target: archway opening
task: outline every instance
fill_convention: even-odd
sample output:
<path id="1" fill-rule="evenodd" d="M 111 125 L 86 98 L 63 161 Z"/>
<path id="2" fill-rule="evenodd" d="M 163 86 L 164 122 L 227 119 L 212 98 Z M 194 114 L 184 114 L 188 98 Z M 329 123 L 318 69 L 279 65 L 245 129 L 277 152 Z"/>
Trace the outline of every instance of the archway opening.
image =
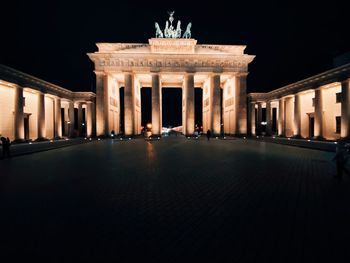
<path id="1" fill-rule="evenodd" d="M 119 89 L 120 101 L 120 130 L 120 134 L 125 134 L 125 118 L 124 111 L 125 113 L 124 104 L 124 87 L 122 87 Z"/>
<path id="2" fill-rule="evenodd" d="M 202 132 L 203 126 L 203 92 L 202 88 L 195 88 L 195 127 L 195 131 L 200 132 L 198 133 Z"/>
<path id="3" fill-rule="evenodd" d="M 152 122 L 152 88 L 146 87 L 147 88 L 143 87 L 141 89 L 141 126 L 146 127 L 147 125 L 148 124 Z"/>
<path id="4" fill-rule="evenodd" d="M 162 88 L 162 126 L 166 128 L 172 128 L 182 126 L 182 89 L 180 88 Z"/>

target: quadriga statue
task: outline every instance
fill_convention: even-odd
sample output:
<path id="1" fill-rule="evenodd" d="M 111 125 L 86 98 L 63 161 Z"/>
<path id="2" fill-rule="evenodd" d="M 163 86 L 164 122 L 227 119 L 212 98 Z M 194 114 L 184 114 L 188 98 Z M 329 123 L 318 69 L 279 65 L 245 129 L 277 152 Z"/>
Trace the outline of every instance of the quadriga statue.
<path id="1" fill-rule="evenodd" d="M 156 22 L 155 21 L 156 34 L 156 38 L 163 38 L 163 34 L 158 23 Z"/>
<path id="2" fill-rule="evenodd" d="M 191 29 L 190 31 L 191 27 L 191 24 L 192 26 L 191 21 L 187 26 L 186 31 L 184 33 L 182 38 L 191 38 Z"/>

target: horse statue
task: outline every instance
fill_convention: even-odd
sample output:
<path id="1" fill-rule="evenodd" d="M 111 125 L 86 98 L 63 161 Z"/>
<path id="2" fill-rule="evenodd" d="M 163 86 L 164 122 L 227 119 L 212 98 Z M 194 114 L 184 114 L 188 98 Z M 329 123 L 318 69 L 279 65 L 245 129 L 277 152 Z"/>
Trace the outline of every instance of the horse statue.
<path id="1" fill-rule="evenodd" d="M 169 26 L 169 25 L 168 21 L 166 21 L 166 25 L 164 30 L 164 34 L 166 38 L 169 38 L 170 36 L 169 29 L 170 31 Z"/>
<path id="2" fill-rule="evenodd" d="M 182 32 L 181 27 L 181 21 L 179 20 L 177 24 L 176 33 L 175 38 L 181 38 L 181 30 Z"/>
<path id="3" fill-rule="evenodd" d="M 191 21 L 187 26 L 186 30 L 183 35 L 182 38 L 191 38 L 191 33 L 190 28 L 191 30 L 191 24 L 192 26 Z"/>
<path id="4" fill-rule="evenodd" d="M 158 23 L 156 22 L 155 21 L 156 34 L 156 38 L 163 38 L 163 34 L 160 28 Z"/>

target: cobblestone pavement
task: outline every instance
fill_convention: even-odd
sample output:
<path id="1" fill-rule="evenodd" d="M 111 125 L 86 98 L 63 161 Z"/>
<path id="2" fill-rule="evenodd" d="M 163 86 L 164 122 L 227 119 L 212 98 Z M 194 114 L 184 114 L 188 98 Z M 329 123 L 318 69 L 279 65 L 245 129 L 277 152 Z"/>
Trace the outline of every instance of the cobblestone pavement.
<path id="1" fill-rule="evenodd" d="M 0 162 L 0 262 L 17 262 L 21 259 L 48 262 L 189 262 L 197 261 L 208 262 L 350 262 L 350 179 L 346 174 L 342 180 L 334 179 L 335 167 L 331 159 L 334 153 L 256 141 L 238 140 L 199 140 L 179 138 L 169 138 L 158 141 L 147 142 L 141 139 L 128 141 L 100 141 L 7 159 Z"/>

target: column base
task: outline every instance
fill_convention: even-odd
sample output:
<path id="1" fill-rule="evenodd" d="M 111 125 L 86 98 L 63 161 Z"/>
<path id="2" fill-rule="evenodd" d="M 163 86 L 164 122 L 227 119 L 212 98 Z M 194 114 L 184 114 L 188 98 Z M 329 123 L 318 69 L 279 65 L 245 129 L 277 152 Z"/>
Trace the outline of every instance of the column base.
<path id="1" fill-rule="evenodd" d="M 24 139 L 16 139 L 12 141 L 11 140 L 11 144 L 25 143 L 27 141 Z"/>
<path id="2" fill-rule="evenodd" d="M 44 137 L 40 137 L 40 138 L 35 139 L 35 143 L 36 142 L 49 141 L 49 139 Z"/>
<path id="3" fill-rule="evenodd" d="M 325 141 L 326 139 L 324 137 L 320 136 L 315 136 L 311 138 L 314 140 Z"/>

